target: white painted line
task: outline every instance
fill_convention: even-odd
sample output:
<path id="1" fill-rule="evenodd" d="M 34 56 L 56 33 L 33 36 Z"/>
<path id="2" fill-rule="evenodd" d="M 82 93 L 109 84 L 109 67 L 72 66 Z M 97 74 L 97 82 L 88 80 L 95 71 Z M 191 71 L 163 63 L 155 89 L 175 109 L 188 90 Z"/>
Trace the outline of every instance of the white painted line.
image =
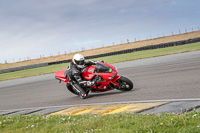
<path id="1" fill-rule="evenodd" d="M 131 103 L 144 103 L 159 102 L 173 102 L 188 101 L 200 101 L 200 98 L 192 98 L 190 99 L 171 99 L 155 100 L 151 100 L 135 101 L 130 101 L 114 102 L 99 103 L 83 104 L 67 105 L 54 106 L 42 107 L 27 108 L 17 109 L 10 109 L 9 111 L 16 110 L 14 111 L 20 110 L 35 109 L 45 109 L 52 108 L 56 108 L 67 107 L 65 108 L 69 107 L 78 106 L 82 106 L 97 105 L 101 105 L 112 104 L 116 104 Z M 1 111 L 7 111 L 9 110 L 0 110 Z"/>

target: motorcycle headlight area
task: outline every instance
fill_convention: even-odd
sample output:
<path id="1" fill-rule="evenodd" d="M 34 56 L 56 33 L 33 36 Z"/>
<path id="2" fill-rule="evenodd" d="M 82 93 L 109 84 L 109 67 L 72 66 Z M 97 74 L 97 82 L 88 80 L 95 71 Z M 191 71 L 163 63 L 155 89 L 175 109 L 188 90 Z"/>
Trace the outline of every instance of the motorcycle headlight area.
<path id="1" fill-rule="evenodd" d="M 109 79 L 113 79 L 117 76 L 116 75 L 112 75 L 114 76 L 107 78 Z"/>

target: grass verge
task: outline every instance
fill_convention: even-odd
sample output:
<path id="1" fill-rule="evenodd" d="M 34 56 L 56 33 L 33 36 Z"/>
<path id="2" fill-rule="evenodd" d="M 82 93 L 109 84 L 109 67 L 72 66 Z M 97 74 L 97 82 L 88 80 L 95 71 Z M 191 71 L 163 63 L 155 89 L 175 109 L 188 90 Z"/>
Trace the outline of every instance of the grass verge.
<path id="1" fill-rule="evenodd" d="M 111 64 L 114 63 L 126 61 L 141 59 L 167 55 L 179 53 L 187 52 L 191 51 L 200 50 L 200 42 L 196 43 L 184 45 L 172 47 L 158 49 L 141 51 L 137 52 L 134 52 L 126 54 L 117 55 L 92 59 L 95 60 L 103 60 L 106 62 Z M 27 77 L 33 76 L 46 74 L 53 73 L 56 71 L 64 69 L 66 69 L 68 64 L 64 63 L 65 64 L 54 65 L 43 67 L 25 70 L 18 71 L 14 72 L 0 74 L 0 81 L 8 80 L 13 79 Z"/>
<path id="2" fill-rule="evenodd" d="M 133 133 L 136 132 L 155 132 L 178 133 L 176 132 L 185 133 L 200 133 L 200 113 L 195 111 L 191 113 L 186 113 L 178 115 L 176 114 L 163 114 L 159 115 L 151 114 L 133 114 L 125 113 L 121 114 L 103 115 L 90 115 L 68 116 L 59 116 L 61 115 L 54 116 L 34 115 L 30 116 L 20 115 L 0 116 L 0 132 L 12 133 L 13 132 L 17 133 L 20 132 L 35 132 L 46 133 L 46 132 L 61 133 L 61 132 L 74 133 L 105 132 Z"/>

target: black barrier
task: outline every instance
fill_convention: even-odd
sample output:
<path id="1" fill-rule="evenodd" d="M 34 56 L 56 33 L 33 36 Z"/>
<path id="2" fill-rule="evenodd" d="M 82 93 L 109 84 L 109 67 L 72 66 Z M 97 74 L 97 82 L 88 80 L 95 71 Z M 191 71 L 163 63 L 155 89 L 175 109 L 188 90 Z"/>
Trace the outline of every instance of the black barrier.
<path id="1" fill-rule="evenodd" d="M 138 48 L 124 50 L 113 52 L 102 54 L 90 56 L 86 56 L 85 59 L 90 59 L 102 57 L 108 56 L 121 54 L 134 52 L 135 51 L 139 51 L 148 50 L 162 48 L 176 46 L 187 44 L 192 43 L 200 42 L 200 38 L 193 38 L 195 39 L 190 39 L 181 41 L 173 42 L 158 44 L 156 45 L 146 46 Z M 63 60 L 65 61 L 50 62 L 49 65 L 57 64 L 61 64 L 62 62 L 67 63 L 71 61 L 72 60 Z"/>
<path id="2" fill-rule="evenodd" d="M 131 52 L 147 50 L 154 49 L 169 47 L 182 45 L 187 44 L 193 43 L 200 42 L 200 38 L 193 38 L 195 39 L 190 39 L 181 41 L 165 43 L 155 45 L 147 46 L 142 47 L 138 48 L 129 49 L 118 51 L 102 54 L 94 55 L 90 56 L 86 56 L 85 59 L 90 59 L 102 57 L 116 55 L 127 53 L 131 53 Z M 34 68 L 41 67 L 45 66 L 58 64 L 67 63 L 71 62 L 71 59 L 67 59 L 69 60 L 56 61 L 56 62 L 43 63 L 31 65 L 18 67 L 13 68 L 3 69 L 0 70 L 0 74 L 10 72 L 22 70 Z"/>
<path id="3" fill-rule="evenodd" d="M 38 63 L 40 64 L 36 64 L 24 66 L 11 68 L 3 69 L 0 70 L 0 74 L 5 73 L 17 71 L 29 69 L 34 68 L 48 66 L 48 63 Z"/>
<path id="4" fill-rule="evenodd" d="M 71 62 L 71 59 L 67 59 L 69 60 L 65 60 L 53 62 L 49 62 L 48 65 L 53 65 L 58 64 L 67 63 Z"/>

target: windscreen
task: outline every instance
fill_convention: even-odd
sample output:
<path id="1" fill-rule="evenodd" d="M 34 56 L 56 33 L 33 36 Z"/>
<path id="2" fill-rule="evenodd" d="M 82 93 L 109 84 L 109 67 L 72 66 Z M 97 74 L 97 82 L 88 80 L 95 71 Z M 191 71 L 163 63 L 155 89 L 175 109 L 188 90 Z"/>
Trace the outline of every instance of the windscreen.
<path id="1" fill-rule="evenodd" d="M 97 63 L 95 68 L 95 72 L 98 73 L 111 73 L 115 71 L 111 70 L 113 69 L 108 66 L 100 63 Z"/>

